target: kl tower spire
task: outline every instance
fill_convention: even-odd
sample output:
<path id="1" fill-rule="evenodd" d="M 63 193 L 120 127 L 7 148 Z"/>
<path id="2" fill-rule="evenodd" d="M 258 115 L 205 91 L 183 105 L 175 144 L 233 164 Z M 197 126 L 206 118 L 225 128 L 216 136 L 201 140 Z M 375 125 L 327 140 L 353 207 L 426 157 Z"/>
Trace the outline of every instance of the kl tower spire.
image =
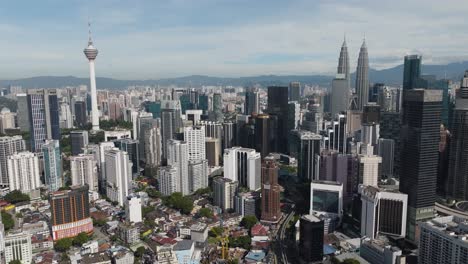
<path id="1" fill-rule="evenodd" d="M 94 62 L 97 56 L 98 51 L 93 45 L 91 34 L 91 30 L 90 28 L 91 24 L 88 22 L 89 33 L 88 46 L 84 49 L 84 53 L 88 60 L 89 60 L 90 80 L 91 105 L 91 111 L 92 131 L 99 131 L 99 116 L 97 104 L 96 78 L 95 77 L 95 64 Z"/>

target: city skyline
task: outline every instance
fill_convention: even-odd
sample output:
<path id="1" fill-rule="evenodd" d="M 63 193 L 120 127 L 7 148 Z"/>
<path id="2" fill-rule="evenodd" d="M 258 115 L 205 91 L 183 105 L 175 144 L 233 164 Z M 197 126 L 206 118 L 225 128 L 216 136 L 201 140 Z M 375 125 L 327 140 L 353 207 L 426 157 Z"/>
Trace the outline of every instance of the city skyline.
<path id="1" fill-rule="evenodd" d="M 310 3 L 306 1 L 274 1 L 250 3 L 224 1 L 218 4 L 207 0 L 194 3 L 185 1 L 121 3 L 109 0 L 96 3 L 87 1 L 76 1 L 64 3 L 57 1 L 43 1 L 39 7 L 32 3 L 30 8 L 24 9 L 24 3 L 7 3 L 0 19 L 0 33 L 9 40 L 0 46 L 9 53 L 2 56 L 5 65 L 1 69 L 6 79 L 49 75 L 60 76 L 64 75 L 87 76 L 80 51 L 86 43 L 88 18 L 92 23 L 94 41 L 101 51 L 98 62 L 99 76 L 123 79 L 154 79 L 192 75 L 204 75 L 230 77 L 247 76 L 266 74 L 320 74 L 333 75 L 344 33 L 346 34 L 351 69 L 355 68 L 360 45 L 364 36 L 368 44 L 370 67 L 378 69 L 386 68 L 400 64 L 404 55 L 412 53 L 422 54 L 425 64 L 438 64 L 468 60 L 468 54 L 463 50 L 465 41 L 464 15 L 468 9 L 468 3 L 461 1 L 449 6 L 437 2 L 417 1 L 401 4 L 386 2 L 355 1 L 344 3 L 325 1 Z M 40 10 L 39 16 L 30 10 Z M 370 21 L 374 26 L 364 27 Z M 417 8 L 419 12 L 409 12 Z"/>

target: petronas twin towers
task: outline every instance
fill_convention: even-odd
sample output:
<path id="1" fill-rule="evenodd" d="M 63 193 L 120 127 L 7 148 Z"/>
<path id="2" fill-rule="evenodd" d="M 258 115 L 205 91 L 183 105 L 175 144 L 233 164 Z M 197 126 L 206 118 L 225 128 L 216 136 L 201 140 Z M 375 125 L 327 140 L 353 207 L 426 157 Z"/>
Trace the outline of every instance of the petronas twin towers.
<path id="1" fill-rule="evenodd" d="M 355 85 L 356 91 L 356 96 L 350 100 L 355 100 L 356 110 L 362 110 L 364 106 L 368 103 L 369 93 L 369 66 L 367 46 L 365 40 L 364 40 L 360 49 L 357 66 L 356 73 L 356 81 Z M 347 48 L 346 39 L 343 42 L 340 53 L 339 61 L 337 71 L 338 74 L 343 74 L 349 83 L 350 80 L 350 68 L 349 57 Z"/>

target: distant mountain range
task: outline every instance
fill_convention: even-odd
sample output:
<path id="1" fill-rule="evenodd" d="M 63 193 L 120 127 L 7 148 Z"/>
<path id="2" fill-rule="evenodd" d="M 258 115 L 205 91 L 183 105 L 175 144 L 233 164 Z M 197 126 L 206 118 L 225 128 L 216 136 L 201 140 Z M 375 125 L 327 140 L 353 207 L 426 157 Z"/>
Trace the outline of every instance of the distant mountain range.
<path id="1" fill-rule="evenodd" d="M 318 75 L 267 75 L 248 77 L 229 78 L 204 76 L 200 75 L 193 75 L 184 77 L 159 79 L 157 80 L 119 80 L 110 78 L 98 77 L 97 82 L 98 89 L 123 89 L 132 85 L 140 85 L 144 86 L 153 85 L 173 85 L 199 87 L 203 85 L 219 85 L 224 86 L 228 85 L 239 86 L 246 86 L 255 84 L 259 84 L 263 86 L 274 85 L 285 85 L 292 81 L 298 81 L 305 84 L 313 84 L 329 87 L 334 76 Z M 9 85 L 19 85 L 26 89 L 33 88 L 59 88 L 67 86 L 75 86 L 85 84 L 89 84 L 89 78 L 80 78 L 72 76 L 41 76 L 14 80 L 0 80 L 0 86 L 5 87 Z M 439 78 L 445 78 L 457 81 L 461 79 L 465 70 L 468 70 L 468 61 L 463 62 L 442 65 L 422 65 L 422 74 L 436 75 Z M 392 68 L 380 70 L 371 69 L 369 74 L 371 83 L 378 82 L 384 83 L 390 85 L 401 85 L 403 76 L 403 64 Z M 354 80 L 354 73 L 352 77 Z"/>

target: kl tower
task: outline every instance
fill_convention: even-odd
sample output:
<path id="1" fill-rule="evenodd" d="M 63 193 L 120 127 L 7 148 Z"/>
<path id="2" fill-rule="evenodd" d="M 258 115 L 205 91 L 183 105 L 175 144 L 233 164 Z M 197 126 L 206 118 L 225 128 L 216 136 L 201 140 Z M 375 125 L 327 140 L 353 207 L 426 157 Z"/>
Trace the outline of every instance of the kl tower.
<path id="1" fill-rule="evenodd" d="M 96 78 L 95 77 L 95 64 L 94 62 L 97 56 L 98 51 L 93 45 L 92 37 L 91 36 L 90 23 L 88 23 L 89 30 L 89 34 L 88 45 L 84 50 L 85 55 L 89 61 L 90 79 L 91 104 L 91 111 L 92 131 L 96 131 L 100 130 L 99 125 L 99 116 L 97 104 Z"/>

